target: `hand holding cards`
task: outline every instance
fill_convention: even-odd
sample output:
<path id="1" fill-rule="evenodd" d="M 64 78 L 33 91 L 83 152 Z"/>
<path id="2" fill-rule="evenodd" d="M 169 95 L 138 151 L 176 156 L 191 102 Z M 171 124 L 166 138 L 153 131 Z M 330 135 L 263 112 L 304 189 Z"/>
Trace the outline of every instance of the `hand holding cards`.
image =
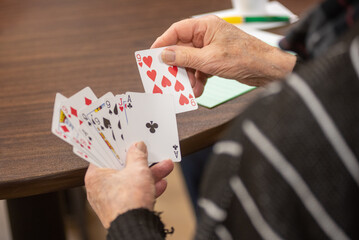
<path id="1" fill-rule="evenodd" d="M 167 159 L 177 162 L 181 160 L 176 118 L 176 113 L 194 110 L 198 108 L 185 68 L 166 65 L 159 60 L 162 48 L 140 51 L 135 53 L 136 58 L 142 80 L 146 93 L 138 93 L 130 92 L 115 96 L 110 92 L 98 99 L 88 86 L 69 98 L 57 93 L 54 106 L 52 125 L 52 132 L 57 136 L 73 146 L 73 152 L 83 159 L 100 167 L 122 169 L 125 165 L 127 149 L 135 142 L 142 141 L 147 145 L 149 165 Z"/>

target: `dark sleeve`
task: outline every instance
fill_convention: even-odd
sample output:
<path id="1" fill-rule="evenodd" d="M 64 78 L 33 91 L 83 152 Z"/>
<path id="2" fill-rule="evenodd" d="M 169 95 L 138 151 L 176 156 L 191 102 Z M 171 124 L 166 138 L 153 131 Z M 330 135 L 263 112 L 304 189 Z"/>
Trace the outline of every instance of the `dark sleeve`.
<path id="1" fill-rule="evenodd" d="M 316 59 L 303 65 L 284 81 L 275 83 L 268 87 L 261 97 L 244 111 L 234 122 L 224 138 L 213 146 L 213 154 L 203 175 L 201 186 L 201 196 L 199 200 L 200 214 L 196 232 L 196 240 L 221 239 L 289 239 L 293 240 L 310 239 L 359 239 L 359 231 L 357 226 L 359 221 L 359 130 L 358 126 L 359 118 L 359 37 L 352 41 L 342 42 L 332 47 L 323 58 Z M 359 28 L 352 35 L 359 35 Z"/>
<path id="2" fill-rule="evenodd" d="M 115 240 L 119 239 L 124 240 L 128 239 L 133 240 L 161 240 L 166 238 L 166 231 L 162 222 L 158 214 L 143 208 L 131 210 L 125 213 L 120 215 L 112 222 L 108 231 L 107 240 Z"/>

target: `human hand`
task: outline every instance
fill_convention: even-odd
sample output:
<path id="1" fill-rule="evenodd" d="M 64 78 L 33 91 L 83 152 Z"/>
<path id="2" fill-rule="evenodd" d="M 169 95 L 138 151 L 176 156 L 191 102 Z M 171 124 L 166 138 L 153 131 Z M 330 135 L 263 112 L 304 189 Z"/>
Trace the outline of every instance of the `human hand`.
<path id="1" fill-rule="evenodd" d="M 163 178 L 167 176 L 173 169 L 174 165 L 171 160 L 162 161 L 150 168 L 147 166 L 147 150 L 146 145 L 142 142 L 138 142 L 130 147 L 127 153 L 126 166 L 123 170 L 118 170 L 103 168 L 99 168 L 91 164 L 90 165 L 85 176 L 85 184 L 87 192 L 87 197 L 90 204 L 105 228 L 109 228 L 112 221 L 119 215 L 129 210 L 139 208 L 146 208 L 150 210 L 154 208 L 155 199 L 163 193 L 167 186 L 167 182 Z"/>
<path id="2" fill-rule="evenodd" d="M 246 33 L 234 26 L 213 15 L 200 18 L 188 19 L 175 23 L 161 36 L 154 42 L 151 48 L 170 46 L 162 52 L 162 59 L 166 64 L 184 67 L 186 67 L 195 95 L 199 96 L 202 94 L 207 78 L 212 75 L 216 75 L 224 78 L 235 79 L 246 84 L 256 86 L 261 86 L 271 81 L 282 78 L 293 70 L 296 61 L 296 57 L 277 48 L 273 47 Z"/>

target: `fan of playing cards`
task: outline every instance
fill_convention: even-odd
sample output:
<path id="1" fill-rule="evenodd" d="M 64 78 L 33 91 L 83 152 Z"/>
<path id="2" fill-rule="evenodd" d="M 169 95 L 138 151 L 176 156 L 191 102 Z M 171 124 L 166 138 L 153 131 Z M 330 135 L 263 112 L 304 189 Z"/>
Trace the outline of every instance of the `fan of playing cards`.
<path id="1" fill-rule="evenodd" d="M 171 159 L 176 162 L 181 160 L 181 156 L 176 119 L 176 113 L 194 110 L 198 108 L 185 68 L 166 65 L 160 61 L 160 55 L 163 48 L 137 51 L 135 55 L 141 77 L 146 93 L 128 92 L 124 94 L 114 95 L 110 92 L 98 99 L 88 86 L 69 98 L 67 98 L 59 93 L 56 94 L 52 123 L 52 132 L 59 137 L 73 146 L 73 152 L 83 159 L 100 167 L 121 169 L 125 166 L 126 154 L 127 149 L 135 142 L 144 140 L 148 150 L 148 165 L 167 159 Z"/>

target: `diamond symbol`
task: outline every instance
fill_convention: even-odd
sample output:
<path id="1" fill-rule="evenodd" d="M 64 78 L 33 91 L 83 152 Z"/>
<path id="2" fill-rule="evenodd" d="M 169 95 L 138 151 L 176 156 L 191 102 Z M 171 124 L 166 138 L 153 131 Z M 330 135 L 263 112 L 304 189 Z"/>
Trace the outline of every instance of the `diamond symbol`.
<path id="1" fill-rule="evenodd" d="M 69 132 L 68 128 L 65 126 L 61 126 L 62 130 L 65 132 Z"/>
<path id="2" fill-rule="evenodd" d="M 92 102 L 92 100 L 85 97 L 85 103 L 86 105 L 90 105 Z"/>
<path id="3" fill-rule="evenodd" d="M 77 117 L 77 110 L 71 107 L 70 106 L 71 110 L 71 114 Z"/>

